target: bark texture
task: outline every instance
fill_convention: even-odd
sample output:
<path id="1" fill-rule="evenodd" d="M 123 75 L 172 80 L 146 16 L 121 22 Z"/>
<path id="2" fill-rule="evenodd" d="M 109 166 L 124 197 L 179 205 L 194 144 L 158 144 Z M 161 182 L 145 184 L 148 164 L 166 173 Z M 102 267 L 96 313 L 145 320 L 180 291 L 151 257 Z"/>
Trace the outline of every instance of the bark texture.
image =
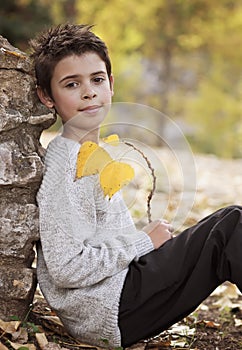
<path id="1" fill-rule="evenodd" d="M 36 277 L 35 270 L 32 266 L 35 254 L 33 248 L 39 237 L 38 230 L 38 210 L 35 197 L 42 178 L 43 168 L 42 158 L 44 151 L 40 144 L 39 139 L 42 131 L 54 123 L 55 119 L 53 115 L 40 104 L 36 95 L 33 68 L 28 56 L 9 44 L 7 40 L 0 36 L 0 318 L 6 320 L 13 316 L 24 317 L 27 312 L 36 288 Z"/>

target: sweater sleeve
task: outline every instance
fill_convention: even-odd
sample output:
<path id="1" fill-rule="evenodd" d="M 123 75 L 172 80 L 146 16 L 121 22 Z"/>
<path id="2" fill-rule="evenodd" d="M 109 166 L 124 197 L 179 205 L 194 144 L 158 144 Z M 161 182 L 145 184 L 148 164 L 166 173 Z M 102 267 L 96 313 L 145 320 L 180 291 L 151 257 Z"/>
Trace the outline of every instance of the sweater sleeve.
<path id="1" fill-rule="evenodd" d="M 42 187 L 38 200 L 40 211 L 40 229 L 41 243 L 44 259 L 49 273 L 53 281 L 58 287 L 65 288 L 77 288 L 90 286 L 97 283 L 127 268 L 131 261 L 153 250 L 154 248 L 151 240 L 147 234 L 141 231 L 137 231 L 132 225 L 121 220 L 123 227 L 111 223 L 116 219 L 125 214 L 116 212 L 119 207 L 114 204 L 115 212 L 111 213 L 102 212 L 97 214 L 97 205 L 94 193 L 95 178 L 91 176 L 75 181 L 69 175 L 68 170 L 64 172 L 62 167 L 58 173 L 54 180 L 44 181 Z M 105 219 L 111 221 L 97 224 L 97 215 L 104 215 Z M 45 176 L 48 178 L 48 171 Z"/>

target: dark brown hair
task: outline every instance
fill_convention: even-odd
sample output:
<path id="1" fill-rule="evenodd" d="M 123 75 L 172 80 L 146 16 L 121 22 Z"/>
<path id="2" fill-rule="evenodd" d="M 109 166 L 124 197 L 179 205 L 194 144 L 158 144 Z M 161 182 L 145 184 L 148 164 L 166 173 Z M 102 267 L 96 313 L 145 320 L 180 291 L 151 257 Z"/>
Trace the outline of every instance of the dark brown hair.
<path id="1" fill-rule="evenodd" d="M 95 52 L 105 63 L 109 79 L 111 75 L 111 63 L 106 45 L 102 40 L 91 31 L 93 26 L 88 25 L 66 24 L 62 24 L 52 28 L 51 28 L 40 34 L 34 39 L 29 42 L 32 49 L 31 57 L 33 58 L 34 62 L 37 85 L 51 97 L 52 97 L 51 88 L 50 84 L 54 69 L 57 63 L 64 58 L 71 55 L 81 55 L 87 52 Z"/>

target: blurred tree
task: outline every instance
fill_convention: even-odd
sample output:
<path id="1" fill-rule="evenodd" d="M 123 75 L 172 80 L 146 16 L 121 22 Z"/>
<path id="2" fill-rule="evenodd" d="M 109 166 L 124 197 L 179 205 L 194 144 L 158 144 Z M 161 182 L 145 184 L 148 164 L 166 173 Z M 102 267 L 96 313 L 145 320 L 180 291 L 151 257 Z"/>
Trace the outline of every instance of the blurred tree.
<path id="1" fill-rule="evenodd" d="M 9 0 L 7 1 L 1 1 L 0 8 L 0 34 L 4 37 L 6 37 L 11 44 L 19 48 L 24 51 L 28 48 L 28 40 L 33 37 L 34 34 L 39 31 L 45 26 L 50 25 L 52 22 L 49 5 L 47 0 Z"/>
<path id="2" fill-rule="evenodd" d="M 242 6 L 241 2 L 235 1 L 224 1 L 222 6 L 214 7 L 214 14 L 209 26 L 204 26 L 202 22 L 196 24 L 203 29 L 202 33 L 204 43 L 206 43 L 206 60 L 204 60 L 206 70 L 206 74 L 201 75 L 195 93 L 187 97 L 186 107 L 183 111 L 188 121 L 194 125 L 195 131 L 192 141 L 198 151 L 214 153 L 220 156 L 231 157 L 242 157 L 242 151 L 241 143 L 242 139 L 242 122 L 241 117 L 242 113 L 241 90 L 242 48 L 242 40 L 241 36 L 242 26 Z"/>
<path id="3" fill-rule="evenodd" d="M 54 23 L 57 24 L 65 22 L 69 22 L 72 23 L 76 22 L 77 18 L 77 0 L 53 0 L 50 5 L 51 9 L 52 17 Z"/>
<path id="4" fill-rule="evenodd" d="M 80 1 L 77 0 L 76 4 L 77 10 L 77 19 L 79 23 L 84 23 L 94 25 L 94 30 L 107 44 L 113 64 L 113 70 L 115 78 L 115 88 L 114 101 L 131 102 L 141 102 L 141 96 L 143 92 L 141 84 L 142 74 L 143 69 L 142 62 L 142 53 L 139 49 L 143 45 L 144 37 L 143 29 L 138 28 L 137 23 L 145 20 L 145 8 L 147 5 L 147 0 L 135 0 L 131 1 L 119 0 L 108 0 L 90 1 L 86 0 Z"/>

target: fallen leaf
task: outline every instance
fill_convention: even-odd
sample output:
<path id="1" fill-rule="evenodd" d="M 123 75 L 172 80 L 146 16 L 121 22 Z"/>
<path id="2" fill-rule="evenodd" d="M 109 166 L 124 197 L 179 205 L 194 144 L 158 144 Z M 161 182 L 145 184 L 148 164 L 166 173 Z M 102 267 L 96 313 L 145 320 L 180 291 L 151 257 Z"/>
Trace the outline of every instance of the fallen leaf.
<path id="1" fill-rule="evenodd" d="M 144 350 L 148 347 L 147 346 L 145 342 L 139 342 L 141 343 L 136 343 L 136 344 L 128 348 L 125 349 L 127 350 Z M 97 350 L 102 348 L 96 348 Z"/>
<path id="2" fill-rule="evenodd" d="M 213 303 L 213 307 L 216 307 L 222 310 L 226 308 L 231 308 L 229 309 L 238 308 L 236 307 L 241 308 L 241 304 L 240 303 L 236 303 L 232 302 L 230 298 L 228 296 L 224 295 L 224 296 L 219 298 L 216 302 Z"/>
<path id="3" fill-rule="evenodd" d="M 59 326 L 60 326 L 64 327 L 62 322 L 61 321 L 58 316 L 42 316 L 41 318 L 52 322 L 53 323 Z"/>
<path id="4" fill-rule="evenodd" d="M 211 321 L 202 320 L 198 322 L 197 323 L 197 324 L 201 324 L 208 328 L 216 329 L 220 329 L 221 328 L 221 324 Z"/>
<path id="5" fill-rule="evenodd" d="M 153 349 L 153 350 L 157 348 L 158 349 L 162 348 L 161 347 L 165 348 L 166 347 L 170 347 L 171 345 L 171 341 L 168 339 L 159 339 L 157 340 L 153 340 L 150 342 L 149 343 L 149 348 Z M 134 349 L 136 350 L 136 348 Z"/>
<path id="6" fill-rule="evenodd" d="M 34 344 L 29 344 L 31 343 L 24 344 L 16 343 L 9 341 L 10 345 L 16 350 L 20 349 L 21 347 L 24 350 L 24 349 L 28 350 L 26 349 L 31 350 L 36 350 L 36 348 Z"/>
<path id="7" fill-rule="evenodd" d="M 12 333 L 12 339 L 13 341 L 17 341 L 22 344 L 27 343 L 28 339 L 28 333 L 26 329 L 22 327 L 20 327 L 16 332 Z"/>
<path id="8" fill-rule="evenodd" d="M 52 342 L 49 342 L 44 348 L 44 350 L 69 350 L 66 348 L 64 348 L 57 344 Z"/>
<path id="9" fill-rule="evenodd" d="M 175 347 L 184 348 L 186 347 L 187 343 L 186 341 L 176 340 L 172 340 L 171 342 L 171 346 Z"/>
<path id="10" fill-rule="evenodd" d="M 48 343 L 48 341 L 44 333 L 36 333 L 35 336 L 38 344 L 41 350 L 44 350 L 45 347 Z"/>
<path id="11" fill-rule="evenodd" d="M 19 327 L 21 323 L 21 321 L 12 321 L 6 322 L 0 319 L 0 328 L 5 332 L 11 334 L 15 333 Z"/>
<path id="12" fill-rule="evenodd" d="M 174 324 L 174 325 L 170 327 L 167 331 L 170 334 L 180 336 L 180 337 L 185 336 L 192 336 L 194 335 L 196 330 L 195 329 L 194 327 L 190 328 L 189 326 L 180 324 Z"/>
<path id="13" fill-rule="evenodd" d="M 8 349 L 5 345 L 0 342 L 0 350 L 8 350 Z"/>
<path id="14" fill-rule="evenodd" d="M 65 329 L 62 323 L 58 317 L 56 316 L 44 316 L 40 317 L 42 318 L 44 326 L 50 330 L 62 336 L 67 335 L 68 337 L 68 334 Z"/>
<path id="15" fill-rule="evenodd" d="M 202 303 L 199 307 L 199 310 L 206 311 L 210 310 L 209 309 L 209 307 L 207 305 L 203 304 Z"/>
<path id="16" fill-rule="evenodd" d="M 232 283 L 228 282 L 226 282 L 215 289 L 213 293 L 210 295 L 215 296 L 225 296 L 230 299 L 237 299 L 241 293 L 236 285 Z"/>
<path id="17" fill-rule="evenodd" d="M 242 320 L 240 319 L 234 318 L 235 327 L 239 327 L 242 326 Z"/>

